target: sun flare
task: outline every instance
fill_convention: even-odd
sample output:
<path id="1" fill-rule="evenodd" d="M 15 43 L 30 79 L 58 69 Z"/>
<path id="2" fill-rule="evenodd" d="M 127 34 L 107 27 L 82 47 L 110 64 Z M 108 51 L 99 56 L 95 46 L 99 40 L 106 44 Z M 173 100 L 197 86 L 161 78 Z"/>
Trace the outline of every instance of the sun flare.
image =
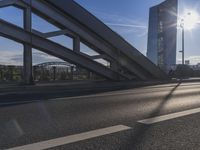
<path id="1" fill-rule="evenodd" d="M 185 13 L 184 18 L 183 16 L 181 21 L 182 25 L 184 25 L 184 28 L 190 30 L 194 28 L 199 21 L 199 15 L 194 11 L 187 11 L 189 12 Z"/>

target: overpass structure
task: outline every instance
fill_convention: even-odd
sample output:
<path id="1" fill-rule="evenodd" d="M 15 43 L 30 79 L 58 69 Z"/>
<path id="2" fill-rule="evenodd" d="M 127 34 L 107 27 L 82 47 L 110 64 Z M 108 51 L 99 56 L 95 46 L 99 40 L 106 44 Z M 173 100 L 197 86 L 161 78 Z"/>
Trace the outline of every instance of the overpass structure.
<path id="1" fill-rule="evenodd" d="M 2 7 L 13 6 L 18 7 L 24 10 L 24 27 L 21 28 L 4 20 L 0 19 L 0 36 L 3 36 L 21 43 L 24 45 L 24 80 L 26 84 L 32 83 L 32 48 L 35 48 L 41 51 L 59 58 L 63 60 L 82 67 L 103 77 L 110 80 L 120 81 L 121 80 L 130 80 L 135 79 L 140 80 L 163 79 L 167 78 L 166 74 L 162 71 L 136 49 L 94 16 L 82 7 L 72 0 L 0 0 L 0 8 Z M 43 33 L 32 29 L 32 21 L 31 17 L 33 12 L 49 22 L 59 28 L 59 30 L 46 33 Z M 58 36 L 61 35 L 65 35 L 71 37 L 73 40 L 73 48 L 70 49 L 48 39 L 51 37 Z M 98 53 L 100 55 L 92 56 L 86 55 L 80 51 L 80 44 L 81 42 L 87 45 Z M 105 66 L 94 60 L 98 58 L 106 60 L 110 63 L 110 66 Z"/>

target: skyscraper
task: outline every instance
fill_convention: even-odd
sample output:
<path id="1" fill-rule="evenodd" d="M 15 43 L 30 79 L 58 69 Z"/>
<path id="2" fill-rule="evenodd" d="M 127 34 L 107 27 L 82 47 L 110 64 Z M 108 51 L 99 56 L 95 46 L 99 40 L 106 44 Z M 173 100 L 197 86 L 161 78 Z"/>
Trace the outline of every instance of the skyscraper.
<path id="1" fill-rule="evenodd" d="M 177 18 L 178 4 L 178 0 L 166 0 L 160 4 L 150 8 L 149 19 L 148 41 L 147 52 L 147 56 L 151 61 L 157 65 L 162 69 L 167 72 L 170 70 L 171 66 L 175 65 L 176 63 L 176 55 L 177 35 Z"/>

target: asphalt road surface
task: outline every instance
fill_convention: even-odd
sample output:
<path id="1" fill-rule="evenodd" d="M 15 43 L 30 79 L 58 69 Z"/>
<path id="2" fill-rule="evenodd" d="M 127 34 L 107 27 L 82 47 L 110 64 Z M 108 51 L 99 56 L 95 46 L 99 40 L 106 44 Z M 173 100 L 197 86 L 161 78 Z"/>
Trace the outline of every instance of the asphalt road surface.
<path id="1" fill-rule="evenodd" d="M 135 89 L 124 90 L 118 91 L 78 97 L 53 99 L 48 101 L 42 101 L 23 104 L 9 105 L 0 107 L 0 150 L 8 149 L 15 150 L 38 150 L 42 149 L 59 150 L 200 150 L 200 82 L 194 82 L 192 83 L 180 83 L 143 87 Z"/>

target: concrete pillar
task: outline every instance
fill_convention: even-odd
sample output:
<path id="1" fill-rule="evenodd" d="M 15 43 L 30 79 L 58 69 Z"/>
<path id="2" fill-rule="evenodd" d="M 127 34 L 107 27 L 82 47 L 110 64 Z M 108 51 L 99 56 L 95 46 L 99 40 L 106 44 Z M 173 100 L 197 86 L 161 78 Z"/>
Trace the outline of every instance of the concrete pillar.
<path id="1" fill-rule="evenodd" d="M 23 63 L 24 61 L 23 68 L 24 66 L 23 71 L 23 76 L 24 74 L 23 79 L 25 84 L 33 84 L 34 81 L 33 80 L 32 62 L 32 46 L 28 44 L 24 44 L 24 52 Z M 24 29 L 29 32 L 31 32 L 31 27 L 32 29 L 31 24 L 32 24 L 31 21 L 32 20 L 31 17 L 31 8 L 29 7 L 24 10 Z M 31 4 L 31 0 L 29 0 L 30 5 Z"/>
<path id="2" fill-rule="evenodd" d="M 80 38 L 79 37 L 75 37 L 73 41 L 73 51 L 78 52 L 80 52 Z"/>

